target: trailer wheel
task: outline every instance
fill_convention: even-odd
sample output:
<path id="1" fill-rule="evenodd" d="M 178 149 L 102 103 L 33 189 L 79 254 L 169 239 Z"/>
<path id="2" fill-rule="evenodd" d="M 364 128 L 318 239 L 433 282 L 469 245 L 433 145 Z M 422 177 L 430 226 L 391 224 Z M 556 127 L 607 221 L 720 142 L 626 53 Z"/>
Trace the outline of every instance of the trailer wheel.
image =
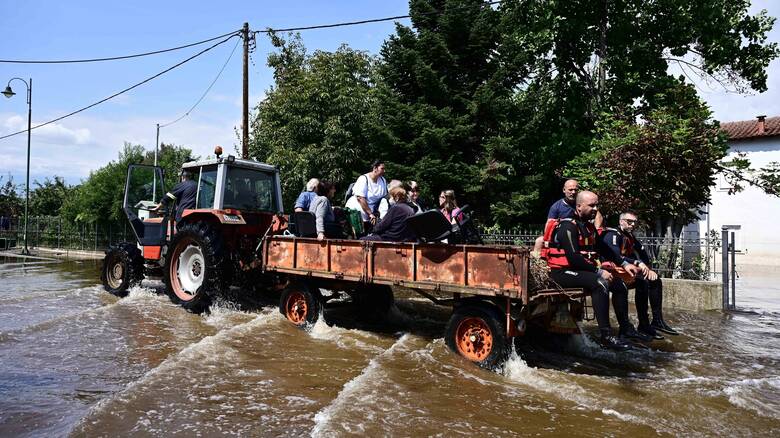
<path id="1" fill-rule="evenodd" d="M 322 306 L 321 298 L 319 292 L 313 292 L 306 286 L 302 284 L 290 284 L 283 292 L 280 298 L 280 312 L 291 322 L 297 326 L 303 328 L 311 326 L 315 324 L 319 317 Z"/>
<path id="2" fill-rule="evenodd" d="M 446 327 L 445 341 L 451 349 L 482 368 L 493 369 L 507 358 L 509 341 L 503 324 L 496 314 L 483 306 L 467 305 L 454 311 Z"/>
<path id="3" fill-rule="evenodd" d="M 101 281 L 105 290 L 110 293 L 119 297 L 123 297 L 127 296 L 129 288 L 139 284 L 143 278 L 143 259 L 138 249 L 135 245 L 128 243 L 122 243 L 115 247 L 111 247 L 106 253 L 101 272 Z"/>
<path id="4" fill-rule="evenodd" d="M 179 304 L 187 310 L 194 313 L 200 313 L 208 309 L 213 297 L 222 293 L 225 285 L 220 272 L 223 268 L 223 260 L 221 236 L 208 223 L 184 223 L 179 226 L 177 232 L 170 245 L 166 257 L 166 265 L 164 271 L 164 278 L 166 286 L 166 291 L 172 302 Z"/>

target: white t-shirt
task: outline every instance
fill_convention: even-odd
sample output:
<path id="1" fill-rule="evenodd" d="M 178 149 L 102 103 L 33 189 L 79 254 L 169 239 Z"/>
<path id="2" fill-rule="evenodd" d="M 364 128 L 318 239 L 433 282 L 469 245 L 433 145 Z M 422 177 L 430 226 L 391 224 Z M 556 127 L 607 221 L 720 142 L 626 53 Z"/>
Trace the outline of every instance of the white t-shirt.
<path id="1" fill-rule="evenodd" d="M 376 182 L 372 181 L 368 173 L 359 177 L 353 187 L 352 191 L 354 195 L 366 198 L 370 211 L 376 211 L 380 202 L 388 193 L 386 180 L 382 177 L 379 177 Z M 369 217 L 361 208 L 361 213 L 364 221 L 368 221 Z"/>

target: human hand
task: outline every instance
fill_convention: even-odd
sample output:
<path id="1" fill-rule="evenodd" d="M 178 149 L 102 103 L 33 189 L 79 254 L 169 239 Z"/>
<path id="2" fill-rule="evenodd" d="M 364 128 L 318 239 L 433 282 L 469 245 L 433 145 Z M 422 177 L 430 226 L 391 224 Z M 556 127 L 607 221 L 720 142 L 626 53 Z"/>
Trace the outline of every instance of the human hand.
<path id="1" fill-rule="evenodd" d="M 652 281 L 654 281 L 658 279 L 658 277 L 657 273 L 649 269 L 648 268 L 648 272 L 646 276 L 647 280 Z"/>
<path id="2" fill-rule="evenodd" d="M 372 213 L 369 214 L 369 219 L 372 225 L 376 225 L 377 221 L 377 216 Z"/>
<path id="3" fill-rule="evenodd" d="M 627 272 L 636 278 L 637 274 L 642 270 L 640 268 L 632 264 L 627 264 L 624 268 L 626 272 Z"/>
<path id="4" fill-rule="evenodd" d="M 317 236 L 317 240 L 320 241 L 324 240 L 325 236 L 323 232 L 319 232 Z"/>
<path id="5" fill-rule="evenodd" d="M 605 270 L 601 270 L 600 275 L 603 279 L 609 282 L 611 282 L 613 278 L 612 274 L 609 272 Z"/>
<path id="6" fill-rule="evenodd" d="M 645 277 L 646 278 L 647 277 L 650 270 L 648 266 L 646 264 L 642 263 L 640 263 L 639 266 L 639 268 L 644 278 Z"/>

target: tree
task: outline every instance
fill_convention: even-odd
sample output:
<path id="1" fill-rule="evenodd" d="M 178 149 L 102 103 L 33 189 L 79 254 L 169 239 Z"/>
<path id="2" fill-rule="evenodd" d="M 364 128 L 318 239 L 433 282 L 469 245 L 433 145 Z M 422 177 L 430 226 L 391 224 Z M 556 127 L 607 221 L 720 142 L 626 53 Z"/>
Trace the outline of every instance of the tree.
<path id="1" fill-rule="evenodd" d="M 66 184 L 62 177 L 54 176 L 53 180 L 49 178 L 45 178 L 43 183 L 35 181 L 36 188 L 30 192 L 30 216 L 58 216 L 65 200 L 70 196 L 72 188 Z"/>
<path id="2" fill-rule="evenodd" d="M 374 106 L 371 90 L 374 72 L 374 59 L 365 53 L 342 46 L 333 53 L 319 51 L 307 56 L 299 35 L 292 35 L 286 40 L 272 33 L 269 38 L 278 51 L 268 56 L 268 65 L 274 69 L 275 86 L 268 91 L 264 100 L 256 106 L 250 138 L 250 156 L 276 166 L 281 170 L 284 205 L 290 207 L 308 179 L 316 177 L 333 181 L 340 187 L 344 187 L 367 168 L 369 141 L 366 132 L 367 120 Z"/>
<path id="3" fill-rule="evenodd" d="M 17 216 L 22 214 L 24 208 L 23 199 L 19 195 L 19 186 L 13 182 L 13 177 L 9 174 L 8 178 L 3 185 L 2 183 L 3 177 L 0 175 L 0 215 L 9 216 Z"/>
<path id="4" fill-rule="evenodd" d="M 570 161 L 566 171 L 567 176 L 577 178 L 583 186 L 599 194 L 604 215 L 615 215 L 627 210 L 634 210 L 651 225 L 650 235 L 678 237 L 684 226 L 698 218 L 697 209 L 709 203 L 711 186 L 729 147 L 717 121 L 712 120 L 710 110 L 697 96 L 692 86 L 680 84 L 677 88 L 653 97 L 652 105 L 647 102 L 636 108 L 627 108 L 620 115 L 606 114 L 597 122 L 596 135 L 591 144 L 591 149 Z"/>
<path id="5" fill-rule="evenodd" d="M 414 179 L 422 183 L 424 194 L 433 195 L 444 189 L 455 189 L 462 203 L 472 204 L 480 217 L 508 224 L 529 213 L 528 201 L 538 196 L 533 183 L 532 155 L 535 144 L 517 136 L 517 126 L 526 117 L 517 93 L 528 73 L 529 54 L 536 46 L 525 46 L 509 39 L 506 30 L 510 23 L 505 22 L 501 11 L 486 6 L 485 2 L 477 0 L 412 0 L 409 5 L 413 28 L 399 25 L 382 47 L 381 78 L 377 88 L 378 103 L 374 120 L 372 145 L 376 154 L 386 158 L 390 175 L 402 179 Z"/>

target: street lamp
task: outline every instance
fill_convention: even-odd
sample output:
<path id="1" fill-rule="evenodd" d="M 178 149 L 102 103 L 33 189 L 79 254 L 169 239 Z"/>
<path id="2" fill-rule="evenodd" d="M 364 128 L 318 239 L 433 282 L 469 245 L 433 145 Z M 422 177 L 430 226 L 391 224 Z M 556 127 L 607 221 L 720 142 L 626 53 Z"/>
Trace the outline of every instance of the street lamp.
<path id="1" fill-rule="evenodd" d="M 31 128 L 31 107 L 32 85 L 32 78 L 29 79 L 29 83 L 21 78 L 16 77 L 9 80 L 6 88 L 2 93 L 5 97 L 10 98 L 16 94 L 10 87 L 10 83 L 15 80 L 18 80 L 24 83 L 27 88 L 28 119 L 27 142 L 27 167 L 25 193 L 25 211 L 24 234 L 24 248 L 22 253 L 29 255 L 28 242 L 28 211 L 29 207 L 30 163 L 30 150 Z"/>

